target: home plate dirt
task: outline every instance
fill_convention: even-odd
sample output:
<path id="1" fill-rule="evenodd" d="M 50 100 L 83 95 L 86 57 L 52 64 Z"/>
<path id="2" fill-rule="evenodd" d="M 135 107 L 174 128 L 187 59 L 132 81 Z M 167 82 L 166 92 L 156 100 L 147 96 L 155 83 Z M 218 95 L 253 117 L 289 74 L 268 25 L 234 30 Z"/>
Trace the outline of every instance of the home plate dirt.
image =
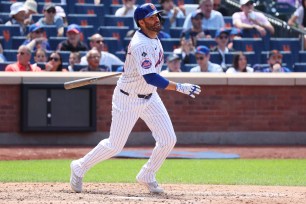
<path id="1" fill-rule="evenodd" d="M 168 204 L 179 203 L 200 203 L 233 204 L 241 203 L 256 204 L 274 204 L 298 204 L 305 203 L 306 195 L 306 187 L 287 187 L 247 186 L 217 185 L 185 185 L 169 184 L 163 185 L 166 193 L 160 195 L 150 194 L 139 184 L 88 183 L 84 184 L 85 190 L 81 193 L 73 193 L 67 183 L 0 183 L 0 203 L 11 204 L 19 203 L 40 204 L 44 203 L 53 204 L 62 203 L 107 203 L 159 203 Z"/>

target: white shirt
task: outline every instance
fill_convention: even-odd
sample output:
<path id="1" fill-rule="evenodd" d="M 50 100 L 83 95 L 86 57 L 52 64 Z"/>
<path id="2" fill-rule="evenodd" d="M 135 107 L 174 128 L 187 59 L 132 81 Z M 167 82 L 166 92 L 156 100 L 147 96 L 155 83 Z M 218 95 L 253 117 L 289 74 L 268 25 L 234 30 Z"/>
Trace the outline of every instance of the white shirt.
<path id="1" fill-rule="evenodd" d="M 227 69 L 226 73 L 236 73 L 241 72 L 237 70 L 233 67 L 231 67 Z M 247 72 L 254 72 L 254 69 L 250 67 L 247 66 L 246 69 Z"/>
<path id="2" fill-rule="evenodd" d="M 113 65 L 122 65 L 124 64 L 119 58 L 112 54 L 104 51 L 102 51 L 101 54 L 100 65 L 104 65 L 110 68 L 111 70 L 112 66 Z M 87 59 L 86 56 L 83 56 L 81 59 L 81 60 L 80 64 L 83 65 L 88 65 Z"/>
<path id="3" fill-rule="evenodd" d="M 302 25 L 304 16 L 304 10 L 303 6 L 301 6 L 297 8 L 293 15 L 297 17 L 296 22 L 298 25 Z"/>
<path id="4" fill-rule="evenodd" d="M 224 19 L 221 13 L 217 11 L 213 10 L 212 9 L 211 14 L 209 19 L 207 19 L 204 17 L 202 21 L 202 28 L 205 29 L 218 29 L 224 27 L 225 25 Z M 191 14 L 193 13 L 190 13 L 186 18 L 184 22 L 183 29 L 186 30 L 192 27 L 191 18 Z"/>
<path id="5" fill-rule="evenodd" d="M 124 71 L 117 83 L 117 86 L 121 89 L 129 93 L 136 94 L 148 94 L 156 92 L 157 87 L 151 85 L 146 82 L 143 76 L 144 75 L 152 73 L 156 73 L 159 74 L 164 63 L 163 57 L 164 53 L 162 46 L 159 39 L 157 38 L 152 39 L 148 37 L 140 31 L 138 30 L 134 35 L 131 40 L 128 49 L 126 59 L 124 66 Z"/>
<path id="6" fill-rule="evenodd" d="M 209 60 L 208 65 L 208 71 L 206 72 L 223 72 L 223 70 L 221 66 L 217 64 L 213 63 L 212 64 Z M 191 72 L 201 72 L 201 70 L 200 66 L 195 66 L 197 67 L 193 67 L 190 71 Z"/>

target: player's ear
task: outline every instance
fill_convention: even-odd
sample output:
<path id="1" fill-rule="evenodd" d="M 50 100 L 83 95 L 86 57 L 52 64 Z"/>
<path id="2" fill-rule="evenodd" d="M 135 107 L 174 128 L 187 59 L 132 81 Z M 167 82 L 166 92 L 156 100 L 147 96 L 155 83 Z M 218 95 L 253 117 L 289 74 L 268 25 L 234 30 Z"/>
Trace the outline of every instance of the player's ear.
<path id="1" fill-rule="evenodd" d="M 143 27 L 145 24 L 143 19 L 141 20 L 139 20 L 138 23 L 139 27 Z"/>

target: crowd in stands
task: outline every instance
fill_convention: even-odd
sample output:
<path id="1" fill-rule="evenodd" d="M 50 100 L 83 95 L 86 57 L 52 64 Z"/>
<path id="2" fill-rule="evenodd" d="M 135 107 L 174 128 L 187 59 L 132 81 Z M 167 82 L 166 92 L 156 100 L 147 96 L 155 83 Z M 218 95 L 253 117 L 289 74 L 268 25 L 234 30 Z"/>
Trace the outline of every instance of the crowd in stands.
<path id="1" fill-rule="evenodd" d="M 134 12 L 138 5 L 147 2 L 152 2 L 158 9 L 162 9 L 161 18 L 163 28 L 158 36 L 164 48 L 165 63 L 163 67 L 163 72 L 223 72 L 227 73 L 246 72 L 294 72 L 294 62 L 300 61 L 299 53 L 304 49 L 299 38 L 285 39 L 276 38 L 276 29 L 262 12 L 255 10 L 255 6 L 265 1 L 245 0 L 235 0 L 240 4 L 240 9 L 228 6 L 224 0 L 89 0 L 77 1 L 73 4 L 69 4 L 64 0 L 49 1 L 41 0 L 11 1 L 0 1 L 0 71 L 60 71 L 64 72 L 83 71 L 122 71 L 124 66 L 125 54 L 130 39 L 138 28 L 137 24 L 133 19 Z M 304 29 L 306 25 L 306 15 L 304 15 L 306 0 L 273 0 L 291 7 L 296 10 L 288 16 L 288 25 Z"/>

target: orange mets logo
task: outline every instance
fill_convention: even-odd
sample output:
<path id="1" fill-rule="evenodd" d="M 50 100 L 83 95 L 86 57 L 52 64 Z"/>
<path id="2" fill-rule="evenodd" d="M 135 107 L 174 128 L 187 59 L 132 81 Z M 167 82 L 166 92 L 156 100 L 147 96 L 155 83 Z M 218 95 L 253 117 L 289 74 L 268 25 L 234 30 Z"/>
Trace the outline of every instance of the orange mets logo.
<path id="1" fill-rule="evenodd" d="M 155 6 L 151 3 L 149 4 L 152 9 L 152 10 L 156 10 Z"/>

